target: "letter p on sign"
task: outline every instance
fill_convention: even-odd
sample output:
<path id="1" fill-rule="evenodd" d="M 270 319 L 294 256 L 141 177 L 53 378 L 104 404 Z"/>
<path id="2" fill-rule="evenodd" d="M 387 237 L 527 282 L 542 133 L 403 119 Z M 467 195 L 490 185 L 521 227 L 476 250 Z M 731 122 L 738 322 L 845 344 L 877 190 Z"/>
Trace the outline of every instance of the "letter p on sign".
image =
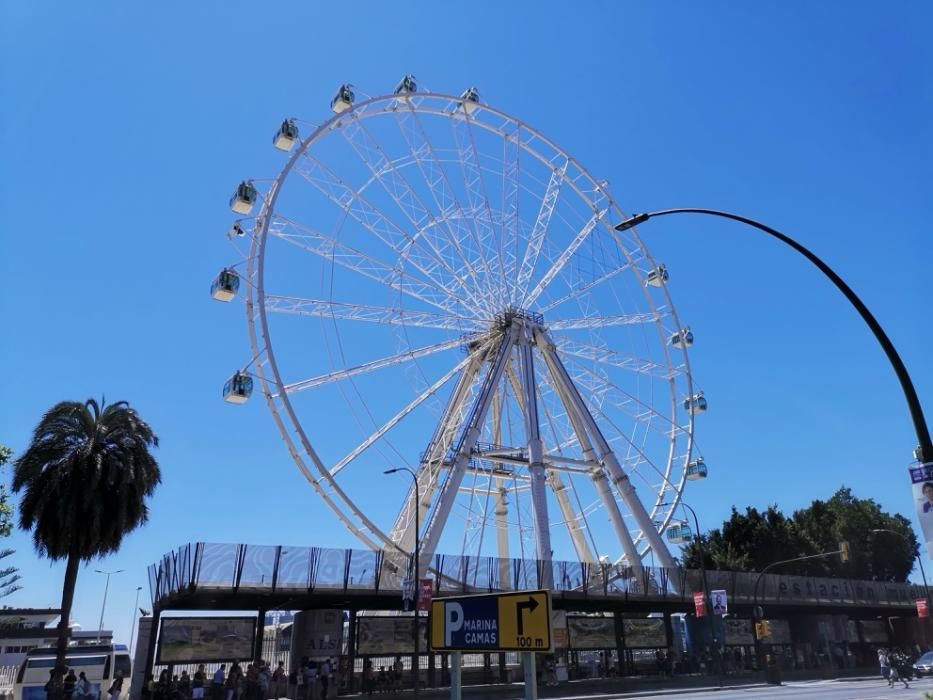
<path id="1" fill-rule="evenodd" d="M 456 602 L 445 602 L 445 646 L 453 646 L 452 636 L 454 632 L 458 632 L 462 629 L 464 618 L 463 609 L 461 604 Z"/>

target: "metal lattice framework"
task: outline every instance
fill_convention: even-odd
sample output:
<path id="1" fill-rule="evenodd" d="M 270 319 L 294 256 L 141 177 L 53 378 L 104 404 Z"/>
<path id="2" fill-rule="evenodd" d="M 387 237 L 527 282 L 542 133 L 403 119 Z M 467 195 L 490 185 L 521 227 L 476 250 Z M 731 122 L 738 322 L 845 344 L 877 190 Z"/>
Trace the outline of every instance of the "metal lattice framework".
<path id="1" fill-rule="evenodd" d="M 658 268 L 634 230 L 619 232 L 612 227 L 625 218 L 602 182 L 595 181 L 580 164 L 533 128 L 490 106 L 447 95 L 422 92 L 361 99 L 296 141 L 280 174 L 259 194 L 258 215 L 240 221 L 234 243 L 242 248 L 246 305 L 253 360 L 250 366 L 292 458 L 325 503 L 368 547 L 406 555 L 414 549 L 414 508 L 420 508 L 422 566 L 426 571 L 436 550 L 497 558 L 571 556 L 586 564 L 611 563 L 641 576 L 643 558 L 650 552 L 661 566 L 675 565 L 660 535 L 672 520 L 694 452 L 692 398 L 695 394 L 684 344 L 670 341 L 682 328 Z M 382 477 L 382 470 L 399 465 L 416 469 L 420 488 L 404 495 L 393 519 L 384 518 L 386 494 L 400 485 Z"/>

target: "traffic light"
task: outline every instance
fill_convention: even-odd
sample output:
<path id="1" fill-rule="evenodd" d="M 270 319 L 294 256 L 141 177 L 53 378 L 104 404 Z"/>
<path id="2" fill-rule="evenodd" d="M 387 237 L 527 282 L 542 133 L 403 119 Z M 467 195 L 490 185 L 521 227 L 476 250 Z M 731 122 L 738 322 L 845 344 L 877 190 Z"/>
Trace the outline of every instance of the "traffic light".
<path id="1" fill-rule="evenodd" d="M 755 627 L 756 635 L 757 639 L 761 640 L 765 637 L 770 636 L 771 632 L 770 627 L 770 622 L 767 620 L 763 620 L 755 623 Z"/>
<path id="2" fill-rule="evenodd" d="M 849 544 L 846 540 L 839 543 L 839 549 L 840 559 L 842 563 L 848 562 L 850 557 L 850 551 Z"/>

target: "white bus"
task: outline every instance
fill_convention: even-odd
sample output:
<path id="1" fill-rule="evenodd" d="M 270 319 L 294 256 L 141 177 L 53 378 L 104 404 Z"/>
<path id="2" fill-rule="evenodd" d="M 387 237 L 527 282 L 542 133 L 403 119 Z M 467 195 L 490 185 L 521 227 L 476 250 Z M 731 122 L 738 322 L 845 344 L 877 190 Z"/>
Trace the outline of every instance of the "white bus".
<path id="1" fill-rule="evenodd" d="M 129 696 L 129 691 L 131 680 L 131 663 L 127 647 L 120 644 L 110 645 L 84 645 L 68 647 L 65 664 L 68 669 L 73 669 L 76 677 L 83 671 L 91 686 L 91 693 L 87 700 L 106 699 L 106 693 L 117 673 L 123 678 L 120 700 L 126 700 Z M 55 667 L 56 651 L 54 647 L 41 647 L 29 651 L 18 672 L 14 688 L 14 700 L 46 700 L 45 687 L 50 678 L 50 672 Z M 72 700 L 84 700 L 76 690 Z"/>

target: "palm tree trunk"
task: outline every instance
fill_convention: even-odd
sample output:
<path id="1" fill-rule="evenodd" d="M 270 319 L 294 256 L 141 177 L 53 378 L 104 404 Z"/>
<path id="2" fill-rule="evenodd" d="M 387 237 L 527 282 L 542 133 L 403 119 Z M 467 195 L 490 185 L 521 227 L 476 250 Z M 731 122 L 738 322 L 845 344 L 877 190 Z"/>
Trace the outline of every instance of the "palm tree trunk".
<path id="1" fill-rule="evenodd" d="M 61 617 L 58 627 L 58 636 L 56 650 L 55 676 L 56 680 L 54 684 L 58 692 L 61 688 L 61 680 L 64 676 L 66 671 L 65 661 L 70 633 L 69 624 L 80 559 L 79 555 L 72 553 L 68 558 L 65 573 L 63 588 L 61 608 Z M 59 691 L 54 697 L 60 696 Z"/>

